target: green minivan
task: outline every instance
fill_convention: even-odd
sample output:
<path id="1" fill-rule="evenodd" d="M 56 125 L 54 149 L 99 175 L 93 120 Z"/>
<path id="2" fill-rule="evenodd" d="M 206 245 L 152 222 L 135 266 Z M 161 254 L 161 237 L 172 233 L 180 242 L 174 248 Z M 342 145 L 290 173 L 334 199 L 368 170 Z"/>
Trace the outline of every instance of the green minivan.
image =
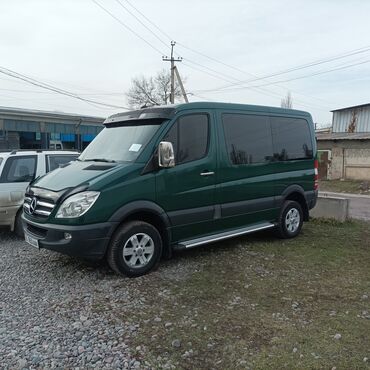
<path id="1" fill-rule="evenodd" d="M 313 124 L 310 114 L 302 111 L 251 105 L 197 102 L 186 104 L 152 107 L 113 115 L 104 122 L 105 127 L 74 163 L 69 163 L 42 177 L 35 179 L 27 189 L 24 204 L 23 223 L 26 241 L 35 248 L 45 248 L 69 255 L 95 260 L 106 258 L 112 269 L 118 273 L 133 277 L 145 274 L 157 266 L 162 257 L 170 258 L 174 250 L 186 249 L 261 230 L 274 229 L 281 238 L 293 238 L 300 232 L 303 222 L 309 220 L 309 210 L 315 206 L 318 192 L 316 146 Z"/>

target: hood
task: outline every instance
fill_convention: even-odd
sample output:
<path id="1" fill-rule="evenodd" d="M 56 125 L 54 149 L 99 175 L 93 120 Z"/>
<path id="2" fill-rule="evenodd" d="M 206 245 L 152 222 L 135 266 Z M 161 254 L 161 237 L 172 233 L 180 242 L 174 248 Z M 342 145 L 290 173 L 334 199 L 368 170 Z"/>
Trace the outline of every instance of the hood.
<path id="1" fill-rule="evenodd" d="M 74 161 L 43 176 L 35 180 L 32 184 L 32 186 L 38 187 L 51 190 L 55 192 L 58 192 L 64 189 L 71 188 L 105 177 L 109 174 L 109 175 L 132 165 L 131 163 L 116 163 L 94 162 L 86 161 L 88 162 Z"/>

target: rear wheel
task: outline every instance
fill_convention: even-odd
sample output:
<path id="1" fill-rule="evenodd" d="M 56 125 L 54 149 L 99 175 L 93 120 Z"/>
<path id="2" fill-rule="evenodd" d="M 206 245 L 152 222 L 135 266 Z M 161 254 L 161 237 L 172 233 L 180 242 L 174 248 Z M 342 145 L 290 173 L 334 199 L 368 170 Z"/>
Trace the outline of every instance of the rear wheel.
<path id="1" fill-rule="evenodd" d="M 277 229 L 278 235 L 282 238 L 292 238 L 298 235 L 301 230 L 303 223 L 303 213 L 301 205 L 295 201 L 286 201 L 283 205 L 280 212 Z"/>
<path id="2" fill-rule="evenodd" d="M 16 215 L 15 220 L 14 227 L 14 231 L 17 236 L 21 238 L 24 238 L 23 224 L 22 219 L 22 210 L 19 210 Z"/>
<path id="3" fill-rule="evenodd" d="M 107 257 L 108 264 L 116 272 L 131 277 L 135 277 L 143 275 L 158 266 L 162 253 L 162 240 L 159 232 L 155 227 L 145 222 L 139 221 L 133 221 L 122 225 L 116 232 L 111 239 Z"/>

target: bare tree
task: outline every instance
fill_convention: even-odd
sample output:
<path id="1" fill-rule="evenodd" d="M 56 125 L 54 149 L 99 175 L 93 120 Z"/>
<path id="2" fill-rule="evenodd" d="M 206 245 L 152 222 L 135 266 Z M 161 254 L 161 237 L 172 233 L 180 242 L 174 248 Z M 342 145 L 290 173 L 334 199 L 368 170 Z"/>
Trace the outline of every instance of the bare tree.
<path id="1" fill-rule="evenodd" d="M 288 92 L 286 97 L 281 100 L 281 107 L 283 108 L 292 109 L 293 107 L 293 103 L 292 96 L 290 92 Z"/>
<path id="2" fill-rule="evenodd" d="M 147 77 L 143 76 L 132 78 L 132 85 L 130 89 L 126 94 L 129 105 L 133 108 L 139 108 L 144 106 L 165 105 L 170 103 L 170 83 L 171 79 L 170 72 L 166 70 L 163 70 L 158 72 L 156 76 L 152 77 Z M 175 81 L 175 99 L 179 100 L 182 96 L 181 90 L 176 80 Z"/>

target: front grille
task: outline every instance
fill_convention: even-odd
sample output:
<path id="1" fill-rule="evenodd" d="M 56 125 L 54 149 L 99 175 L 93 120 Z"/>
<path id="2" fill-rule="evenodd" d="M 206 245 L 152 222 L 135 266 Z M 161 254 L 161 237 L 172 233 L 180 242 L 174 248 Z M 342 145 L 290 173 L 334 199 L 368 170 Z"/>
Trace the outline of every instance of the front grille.
<path id="1" fill-rule="evenodd" d="M 34 196 L 30 196 L 26 195 L 24 202 L 23 209 L 24 207 L 24 212 L 30 215 L 46 218 L 50 215 L 53 210 L 55 206 L 55 204 L 52 200 L 44 198 L 42 198 Z"/>
<path id="2" fill-rule="evenodd" d="M 32 225 L 28 223 L 27 224 L 27 231 L 28 231 L 32 234 L 36 236 L 41 238 L 45 238 L 48 230 L 40 228 Z"/>

